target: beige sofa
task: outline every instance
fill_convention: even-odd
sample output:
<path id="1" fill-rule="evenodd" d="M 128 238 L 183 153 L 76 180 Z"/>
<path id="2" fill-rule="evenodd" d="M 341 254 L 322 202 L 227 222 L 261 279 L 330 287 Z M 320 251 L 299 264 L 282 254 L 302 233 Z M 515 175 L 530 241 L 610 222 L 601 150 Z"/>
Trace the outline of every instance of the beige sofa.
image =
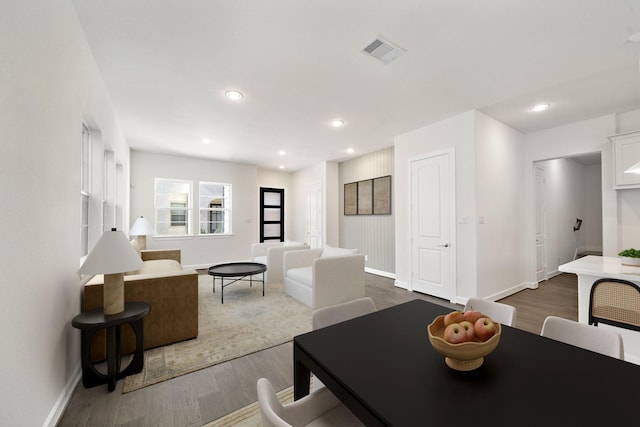
<path id="1" fill-rule="evenodd" d="M 365 296 L 365 288 L 364 255 L 358 254 L 356 249 L 346 249 L 327 246 L 325 248 L 289 251 L 284 253 L 283 267 L 284 273 L 284 292 L 314 309 L 345 302 Z"/>
<path id="2" fill-rule="evenodd" d="M 293 241 L 285 241 L 283 242 L 265 242 L 252 244 L 251 249 L 251 256 L 254 262 L 265 264 L 267 267 L 265 274 L 265 283 L 283 283 L 283 256 L 285 252 L 292 250 L 310 249 L 306 243 Z"/>
<path id="3" fill-rule="evenodd" d="M 151 304 L 151 310 L 144 320 L 144 349 L 151 348 L 197 337 L 198 333 L 198 273 L 194 270 L 182 270 L 180 250 L 139 250 L 144 266 L 141 270 L 125 274 L 125 301 L 142 301 Z M 83 311 L 103 307 L 103 275 L 97 275 L 84 286 L 83 301 Z M 93 361 L 105 359 L 105 338 L 104 331 L 100 331 L 94 338 L 91 352 Z M 131 328 L 122 328 L 121 348 L 123 354 L 135 351 L 135 338 Z"/>

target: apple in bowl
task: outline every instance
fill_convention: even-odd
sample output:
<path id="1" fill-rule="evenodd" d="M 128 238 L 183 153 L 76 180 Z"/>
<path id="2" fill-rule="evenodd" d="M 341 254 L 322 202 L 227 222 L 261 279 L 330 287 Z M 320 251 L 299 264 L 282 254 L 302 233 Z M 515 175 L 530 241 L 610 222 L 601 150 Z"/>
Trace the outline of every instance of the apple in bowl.
<path id="1" fill-rule="evenodd" d="M 480 311 L 468 310 L 463 313 L 463 316 L 464 320 L 471 322 L 473 324 L 475 324 L 477 320 L 481 318 L 486 316 L 482 313 Z"/>
<path id="2" fill-rule="evenodd" d="M 456 310 L 451 312 L 444 316 L 444 323 L 445 327 L 455 323 L 458 323 L 464 320 L 464 313 Z"/>
<path id="3" fill-rule="evenodd" d="M 462 324 L 455 323 L 447 325 L 443 333 L 443 338 L 448 342 L 454 344 L 465 342 L 470 340 L 467 330 Z"/>
<path id="4" fill-rule="evenodd" d="M 476 321 L 474 325 L 475 335 L 479 341 L 484 342 L 491 338 L 491 337 L 495 335 L 497 329 L 494 322 L 489 318 L 487 317 L 481 317 Z"/>

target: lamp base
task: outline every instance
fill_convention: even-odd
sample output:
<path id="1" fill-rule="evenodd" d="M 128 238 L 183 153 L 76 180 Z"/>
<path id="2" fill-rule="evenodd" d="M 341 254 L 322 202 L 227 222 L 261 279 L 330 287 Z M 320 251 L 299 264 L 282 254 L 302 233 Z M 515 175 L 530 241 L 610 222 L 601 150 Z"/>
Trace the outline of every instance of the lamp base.
<path id="1" fill-rule="evenodd" d="M 146 250 L 146 236 L 142 235 L 138 235 L 140 236 L 136 236 L 138 242 L 141 250 Z"/>
<path id="2" fill-rule="evenodd" d="M 118 314 L 124 311 L 124 273 L 117 273 L 113 274 L 104 274 L 103 297 L 103 310 L 106 315 Z"/>

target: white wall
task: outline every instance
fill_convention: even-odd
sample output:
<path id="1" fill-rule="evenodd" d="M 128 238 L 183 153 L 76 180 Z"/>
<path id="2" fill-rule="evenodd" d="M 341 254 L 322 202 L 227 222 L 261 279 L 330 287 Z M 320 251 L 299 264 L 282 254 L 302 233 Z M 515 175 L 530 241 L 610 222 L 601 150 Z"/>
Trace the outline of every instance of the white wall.
<path id="1" fill-rule="evenodd" d="M 292 174 L 293 211 L 295 214 L 292 219 L 292 231 L 290 239 L 307 242 L 306 218 L 307 206 L 307 196 L 308 186 L 313 183 L 319 182 L 322 189 L 323 245 L 339 246 L 339 218 L 338 214 L 339 206 L 339 193 L 338 189 L 339 177 L 339 171 L 338 164 L 334 162 L 322 162 Z"/>
<path id="2" fill-rule="evenodd" d="M 0 194 L 4 201 L 2 212 L 3 227 L 0 242 L 0 270 L 3 274 L 0 298 L 4 305 L 0 313 L 0 337 L 2 380 L 0 384 L 1 424 L 9 426 L 34 426 L 54 424 L 79 377 L 80 369 L 80 333 L 69 325 L 72 318 L 79 313 L 81 285 L 77 273 L 80 261 L 80 197 L 81 126 L 83 119 L 102 130 L 101 148 L 114 150 L 116 160 L 129 167 L 127 145 L 70 0 L 4 3 L 0 17 Z M 93 183 L 95 189 L 103 186 L 100 181 Z"/>
<path id="3" fill-rule="evenodd" d="M 521 246 L 522 212 L 522 192 L 523 172 L 520 163 L 523 151 L 523 134 L 484 114 L 476 111 L 476 168 L 477 236 L 477 288 L 474 294 L 466 294 L 467 297 L 476 296 L 496 299 L 519 289 L 514 287 L 523 285 L 525 277 L 522 272 L 524 263 L 517 249 Z"/>
<path id="4" fill-rule="evenodd" d="M 131 151 L 131 218 L 136 218 L 141 215 L 147 217 L 154 226 L 155 213 L 154 206 L 154 178 L 162 178 L 191 180 L 193 184 L 193 200 L 198 201 L 198 181 L 229 183 L 232 185 L 232 236 L 198 236 L 196 230 L 198 214 L 194 209 L 192 216 L 194 221 L 192 233 L 196 234 L 186 237 L 147 237 L 147 245 L 148 249 L 163 248 L 179 248 L 182 252 L 182 264 L 189 268 L 204 268 L 217 263 L 250 259 L 250 245 L 260 239 L 257 225 L 259 221 L 257 171 L 255 166 L 178 156 Z"/>
<path id="5" fill-rule="evenodd" d="M 324 228 L 325 232 L 324 243 L 336 247 L 340 246 L 340 208 L 339 173 L 339 165 L 335 162 L 324 162 L 325 167 L 324 178 L 324 204 L 325 208 L 324 221 Z"/>
<path id="6" fill-rule="evenodd" d="M 617 191 L 618 201 L 618 220 L 620 225 L 618 229 L 618 245 L 616 249 L 616 253 L 610 255 L 614 256 L 619 252 L 625 249 L 631 248 L 640 249 L 640 189 L 630 189 Z"/>
<path id="7" fill-rule="evenodd" d="M 457 257 L 457 266 L 456 270 L 457 282 L 455 291 L 456 295 L 474 295 L 476 287 L 476 250 L 477 244 L 475 172 L 475 112 L 471 111 L 398 136 L 394 140 L 395 161 L 394 165 L 395 177 L 393 185 L 395 221 L 396 271 L 396 284 L 401 287 L 408 287 L 411 279 L 411 230 L 410 191 L 411 185 L 410 162 L 424 157 L 430 153 L 455 146 L 456 190 L 456 218 L 468 218 L 467 224 L 456 224 L 456 241 L 454 245 Z"/>
<path id="8" fill-rule="evenodd" d="M 602 248 L 602 242 L 603 238 L 602 231 L 602 168 L 601 164 L 583 166 L 582 171 L 584 213 L 583 213 L 586 223 L 583 223 L 579 236 L 580 237 L 579 244 L 585 247 L 595 248 L 597 247 Z"/>

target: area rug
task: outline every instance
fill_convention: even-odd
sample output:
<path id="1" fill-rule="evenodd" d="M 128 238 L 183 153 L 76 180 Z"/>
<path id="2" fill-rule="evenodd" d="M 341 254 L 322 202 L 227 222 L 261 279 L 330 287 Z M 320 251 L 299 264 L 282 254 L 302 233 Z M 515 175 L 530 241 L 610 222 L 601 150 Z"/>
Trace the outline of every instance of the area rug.
<path id="1" fill-rule="evenodd" d="M 207 424 L 203 425 L 203 427 L 229 427 L 233 426 L 244 427 L 257 427 L 262 426 L 260 411 L 258 402 L 254 402 L 229 414 Z M 275 394 L 284 405 L 293 401 L 293 387 L 289 387 Z"/>
<path id="2" fill-rule="evenodd" d="M 263 297 L 261 283 L 238 282 L 226 287 L 224 293 L 224 304 L 221 304 L 219 281 L 216 285 L 216 293 L 212 293 L 212 277 L 207 275 L 199 275 L 199 333 L 197 338 L 145 351 L 143 372 L 125 378 L 122 392 L 127 393 L 154 384 L 281 344 L 292 340 L 294 336 L 311 331 L 311 308 L 283 293 L 283 284 L 265 284 L 265 296 Z"/>

